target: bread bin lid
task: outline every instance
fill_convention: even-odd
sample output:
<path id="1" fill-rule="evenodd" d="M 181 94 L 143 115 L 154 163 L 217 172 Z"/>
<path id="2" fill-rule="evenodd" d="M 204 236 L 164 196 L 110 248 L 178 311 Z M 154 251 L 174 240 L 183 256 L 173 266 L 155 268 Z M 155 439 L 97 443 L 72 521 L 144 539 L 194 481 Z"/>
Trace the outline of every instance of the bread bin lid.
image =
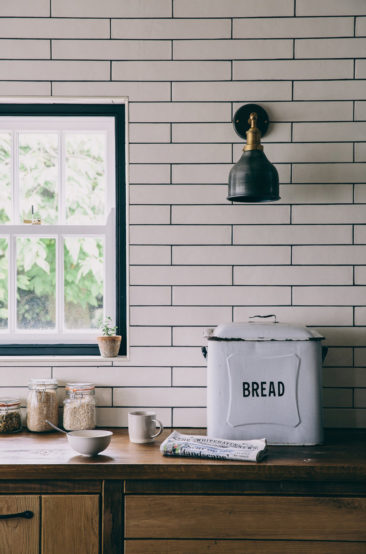
<path id="1" fill-rule="evenodd" d="M 207 334 L 209 340 L 270 341 L 300 341 L 321 340 L 325 338 L 315 330 L 304 326 L 286 323 L 280 323 L 275 320 L 270 322 L 254 321 L 254 318 L 274 317 L 276 316 L 253 316 L 252 320 L 248 322 L 231 322 L 218 325 L 214 330 L 210 330 Z"/>

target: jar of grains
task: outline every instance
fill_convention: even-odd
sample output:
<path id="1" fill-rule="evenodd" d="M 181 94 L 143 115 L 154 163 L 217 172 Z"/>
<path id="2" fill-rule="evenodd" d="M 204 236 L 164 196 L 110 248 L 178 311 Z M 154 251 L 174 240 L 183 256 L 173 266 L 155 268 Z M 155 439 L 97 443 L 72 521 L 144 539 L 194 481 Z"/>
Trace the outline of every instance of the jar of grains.
<path id="1" fill-rule="evenodd" d="M 56 392 L 57 390 L 57 381 L 54 379 L 31 379 L 29 385 L 29 390 L 27 402 L 27 427 L 29 431 L 37 432 L 54 431 L 46 421 L 47 420 L 56 425 L 58 425 L 58 404 Z"/>
<path id="2" fill-rule="evenodd" d="M 16 399 L 10 398 L 2 398 L 0 401 L 0 433 L 12 433 L 20 431 L 22 427 L 20 409 L 21 405 L 20 401 Z"/>
<path id="3" fill-rule="evenodd" d="M 63 416 L 63 425 L 65 430 L 70 431 L 74 430 L 95 429 L 96 423 L 95 385 L 91 383 L 66 383 L 66 397 L 64 401 Z"/>

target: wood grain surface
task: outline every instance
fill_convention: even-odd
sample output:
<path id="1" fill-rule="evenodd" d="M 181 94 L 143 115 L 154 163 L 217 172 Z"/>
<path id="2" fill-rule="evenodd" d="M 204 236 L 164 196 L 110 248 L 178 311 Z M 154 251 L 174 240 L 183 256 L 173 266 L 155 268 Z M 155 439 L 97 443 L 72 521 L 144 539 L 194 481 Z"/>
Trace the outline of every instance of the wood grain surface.
<path id="1" fill-rule="evenodd" d="M 6 520 L 0 519 L 0 550 L 1 554 L 20 554 L 24 553 L 31 554 L 38 554 L 39 550 L 40 503 L 40 496 L 0 496 L 0 515 L 19 513 L 29 510 L 33 512 L 33 518 L 29 519 L 19 518 Z"/>

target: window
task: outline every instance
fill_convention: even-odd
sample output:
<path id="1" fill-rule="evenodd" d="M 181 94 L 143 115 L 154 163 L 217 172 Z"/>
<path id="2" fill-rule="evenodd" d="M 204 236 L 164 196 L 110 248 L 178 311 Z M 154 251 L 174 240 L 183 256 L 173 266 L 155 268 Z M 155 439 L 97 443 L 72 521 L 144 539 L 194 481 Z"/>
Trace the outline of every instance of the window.
<path id="1" fill-rule="evenodd" d="M 126 212 L 125 155 L 125 103 L 66 102 L 50 99 L 50 103 L 0 103 L 0 355 L 62 355 L 99 354 L 96 342 L 100 317 L 111 316 L 118 326 L 118 332 L 123 335 L 121 354 L 126 354 Z"/>

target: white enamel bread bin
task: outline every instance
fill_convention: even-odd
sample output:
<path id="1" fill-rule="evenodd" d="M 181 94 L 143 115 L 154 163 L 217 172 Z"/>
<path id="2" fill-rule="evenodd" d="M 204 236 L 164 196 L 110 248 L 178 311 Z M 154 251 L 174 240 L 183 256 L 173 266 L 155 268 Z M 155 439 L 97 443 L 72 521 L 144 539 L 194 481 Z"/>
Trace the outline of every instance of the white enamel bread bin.
<path id="1" fill-rule="evenodd" d="M 208 436 L 229 439 L 245 439 L 266 438 L 269 444 L 300 445 L 316 445 L 323 441 L 321 397 L 322 336 L 314 330 L 302 326 L 274 322 L 224 323 L 208 333 L 208 343 L 207 428 Z"/>

